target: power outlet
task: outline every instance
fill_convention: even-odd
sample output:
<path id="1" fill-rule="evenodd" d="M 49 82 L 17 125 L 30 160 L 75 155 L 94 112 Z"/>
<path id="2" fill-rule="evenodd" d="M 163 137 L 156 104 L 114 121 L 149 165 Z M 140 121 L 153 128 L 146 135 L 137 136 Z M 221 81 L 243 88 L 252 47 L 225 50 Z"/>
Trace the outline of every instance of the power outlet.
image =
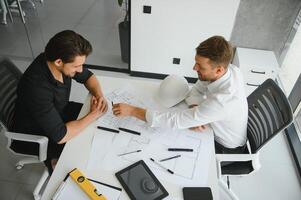
<path id="1" fill-rule="evenodd" d="M 150 14 L 151 14 L 151 6 L 143 6 L 143 13 Z"/>
<path id="2" fill-rule="evenodd" d="M 173 58 L 173 64 L 175 64 L 179 65 L 180 63 L 180 58 Z"/>

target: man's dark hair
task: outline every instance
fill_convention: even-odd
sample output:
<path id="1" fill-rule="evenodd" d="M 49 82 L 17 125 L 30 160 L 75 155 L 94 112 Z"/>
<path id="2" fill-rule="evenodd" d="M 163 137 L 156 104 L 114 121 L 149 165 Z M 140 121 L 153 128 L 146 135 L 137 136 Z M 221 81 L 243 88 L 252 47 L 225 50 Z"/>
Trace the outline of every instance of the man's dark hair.
<path id="1" fill-rule="evenodd" d="M 51 38 L 47 44 L 45 48 L 45 52 L 46 60 L 52 62 L 58 59 L 61 59 L 64 63 L 68 63 L 73 62 L 75 57 L 78 56 L 88 56 L 92 51 L 92 47 L 89 41 L 82 37 L 82 36 L 71 30 L 65 30 L 58 33 Z"/>
<path id="2" fill-rule="evenodd" d="M 217 65 L 221 65 L 225 68 L 227 68 L 227 67 L 231 61 L 233 56 L 233 49 L 230 43 L 221 36 L 214 36 L 209 38 L 201 43 L 199 45 L 196 49 L 197 56 L 198 55 L 204 57 L 209 58 L 212 63 L 215 67 Z"/>

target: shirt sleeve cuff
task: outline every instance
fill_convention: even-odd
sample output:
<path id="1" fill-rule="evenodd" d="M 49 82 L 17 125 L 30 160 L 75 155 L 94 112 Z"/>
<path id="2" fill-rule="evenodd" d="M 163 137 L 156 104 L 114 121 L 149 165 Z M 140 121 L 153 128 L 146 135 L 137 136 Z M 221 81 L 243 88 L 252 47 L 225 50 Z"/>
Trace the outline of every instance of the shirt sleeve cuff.
<path id="1" fill-rule="evenodd" d="M 153 124 L 154 112 L 150 110 L 146 110 L 145 119 L 146 117 L 146 123 L 150 126 L 152 127 Z"/>

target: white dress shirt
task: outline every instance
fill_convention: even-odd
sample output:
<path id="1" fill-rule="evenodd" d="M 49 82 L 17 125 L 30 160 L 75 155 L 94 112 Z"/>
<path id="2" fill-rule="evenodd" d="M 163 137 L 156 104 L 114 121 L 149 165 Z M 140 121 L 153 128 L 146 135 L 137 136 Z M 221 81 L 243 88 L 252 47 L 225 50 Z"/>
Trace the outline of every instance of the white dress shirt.
<path id="1" fill-rule="evenodd" d="M 152 127 L 166 127 L 179 129 L 183 129 L 203 125 L 210 124 L 214 132 L 215 140 L 219 143 L 228 148 L 235 148 L 244 145 L 246 141 L 246 135 L 248 115 L 248 107 L 245 93 L 243 77 L 239 69 L 235 66 L 230 64 L 226 73 L 220 78 L 212 83 L 198 80 L 191 90 L 189 95 L 185 100 L 188 105 L 196 104 L 197 106 L 193 108 L 180 111 L 160 111 L 146 110 L 146 122 Z"/>

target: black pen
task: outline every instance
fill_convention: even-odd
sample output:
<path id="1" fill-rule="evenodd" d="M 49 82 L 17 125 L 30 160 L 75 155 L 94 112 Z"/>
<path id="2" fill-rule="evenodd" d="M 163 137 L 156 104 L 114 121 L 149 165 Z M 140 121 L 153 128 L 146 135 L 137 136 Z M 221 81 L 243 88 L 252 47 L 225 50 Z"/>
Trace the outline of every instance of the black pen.
<path id="1" fill-rule="evenodd" d="M 189 152 L 193 152 L 193 149 L 185 148 L 168 148 L 168 151 L 182 151 Z"/>
<path id="2" fill-rule="evenodd" d="M 163 159 L 160 160 L 160 162 L 166 161 L 169 160 L 176 158 L 181 157 L 181 155 L 177 155 L 175 156 Z"/>
<path id="3" fill-rule="evenodd" d="M 131 133 L 137 135 L 141 135 L 141 133 L 139 132 L 128 129 L 119 127 L 118 129 L 125 132 Z"/>
<path id="4" fill-rule="evenodd" d="M 113 107 L 114 103 L 113 105 L 113 101 L 111 101 L 112 107 Z"/>
<path id="5" fill-rule="evenodd" d="M 99 126 L 97 126 L 97 128 L 103 130 L 116 133 L 119 133 L 119 130 L 117 130 L 105 127 Z"/>
<path id="6" fill-rule="evenodd" d="M 120 154 L 117 156 L 121 156 L 134 153 L 143 151 L 141 150 L 137 150 L 135 151 L 128 152 L 126 153 Z"/>
<path id="7" fill-rule="evenodd" d="M 150 158 L 150 160 L 157 164 L 159 166 L 167 171 L 172 174 L 173 174 L 175 173 L 171 170 L 163 166 L 159 163 L 157 162 L 152 158 Z"/>

